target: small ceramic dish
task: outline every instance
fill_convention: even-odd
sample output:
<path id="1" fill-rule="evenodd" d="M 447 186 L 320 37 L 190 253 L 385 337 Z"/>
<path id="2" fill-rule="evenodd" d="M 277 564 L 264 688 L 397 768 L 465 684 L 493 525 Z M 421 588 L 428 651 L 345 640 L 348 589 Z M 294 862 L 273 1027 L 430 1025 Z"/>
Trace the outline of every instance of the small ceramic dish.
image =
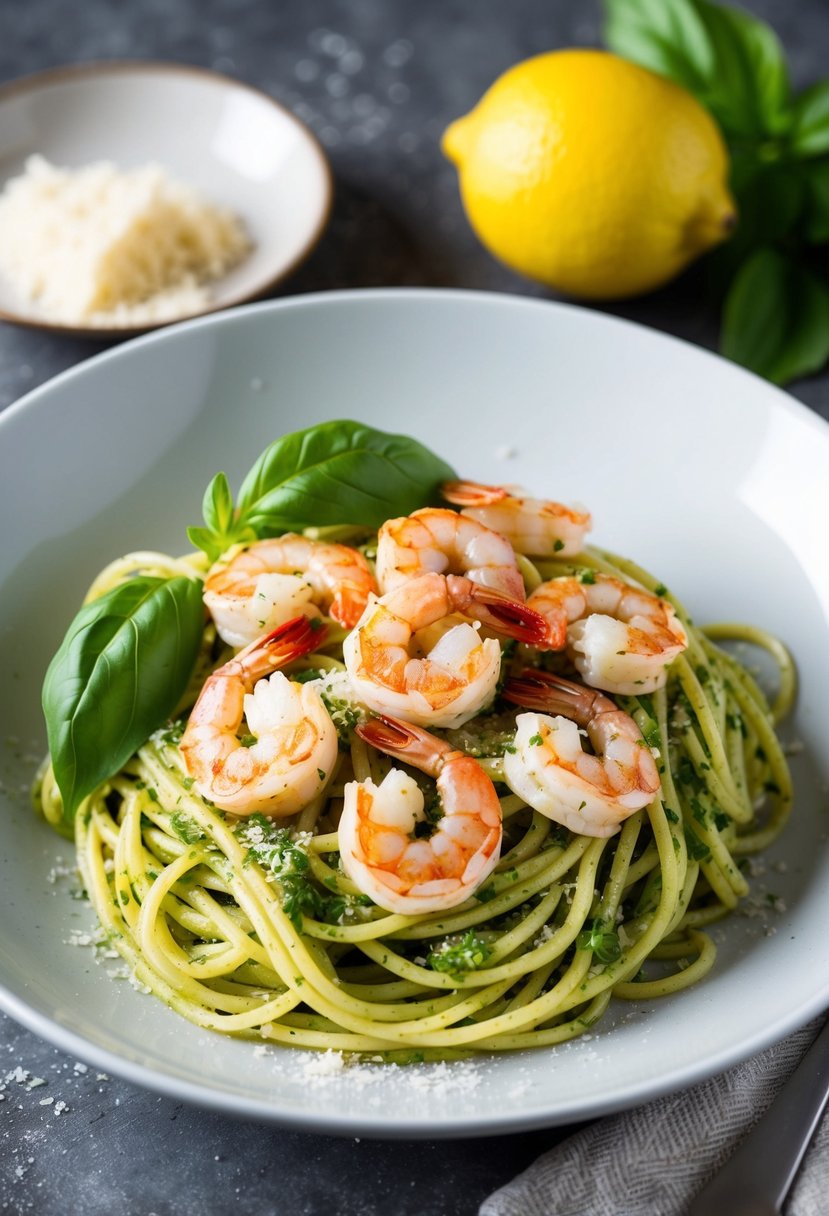
<path id="1" fill-rule="evenodd" d="M 215 311 L 259 297 L 281 282 L 307 255 L 323 233 L 332 201 L 332 177 L 325 153 L 307 128 L 267 94 L 211 71 L 184 65 L 140 61 L 100 63 L 56 69 L 23 78 L 0 87 L 0 186 L 22 171 L 27 158 L 37 152 L 59 167 L 75 168 L 106 159 L 125 169 L 155 162 L 210 201 L 240 215 L 255 246 L 239 265 L 209 287 L 209 305 L 198 313 Z M 0 320 L 93 338 L 127 336 L 170 321 L 134 326 L 69 325 L 55 322 L 0 277 Z"/>

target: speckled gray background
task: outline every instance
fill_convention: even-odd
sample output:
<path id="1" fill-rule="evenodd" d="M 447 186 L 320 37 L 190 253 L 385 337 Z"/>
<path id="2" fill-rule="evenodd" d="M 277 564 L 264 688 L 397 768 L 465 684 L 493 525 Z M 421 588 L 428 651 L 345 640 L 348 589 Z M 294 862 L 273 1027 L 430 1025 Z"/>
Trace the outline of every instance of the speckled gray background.
<path id="1" fill-rule="evenodd" d="M 204 65 L 254 83 L 291 108 L 318 133 L 332 160 L 338 190 L 331 225 L 314 255 L 283 289 L 287 293 L 379 285 L 448 285 L 539 295 L 545 293 L 501 268 L 479 247 L 460 210 L 454 170 L 440 156 L 437 139 L 449 120 L 466 111 L 500 72 L 522 57 L 559 46 L 598 43 L 599 0 L 269 0 L 28 0 L 0 0 L 0 81 L 61 63 L 102 58 L 159 58 Z M 0 1211 L 65 1216 L 201 1216 L 225 1213 L 288 1216 L 470 1216 L 484 1197 L 562 1136 L 561 1130 L 475 1141 L 392 1143 L 329 1139 L 238 1122 L 174 1103 L 102 1075 L 53 1049 L 7 1019 L 0 1021 Z M 94 353 L 94 345 L 0 325 L 0 409 L 57 372 Z M 773 23 L 788 49 L 795 84 L 803 85 L 829 72 L 829 5 L 825 0 L 747 0 L 744 6 Z M 706 346 L 715 346 L 718 318 L 694 269 L 669 289 L 611 310 Z M 829 418 L 829 373 L 793 386 L 795 395 Z"/>

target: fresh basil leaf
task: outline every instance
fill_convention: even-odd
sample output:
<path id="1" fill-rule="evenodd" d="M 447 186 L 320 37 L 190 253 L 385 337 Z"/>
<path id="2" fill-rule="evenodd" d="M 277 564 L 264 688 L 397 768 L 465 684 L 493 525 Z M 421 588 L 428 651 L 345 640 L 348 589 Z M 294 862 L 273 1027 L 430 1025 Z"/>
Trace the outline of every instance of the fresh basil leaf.
<path id="1" fill-rule="evenodd" d="M 820 279 L 776 250 L 760 249 L 748 260 L 735 277 L 725 302 L 721 348 L 723 354 L 780 385 L 820 369 L 829 357 L 829 290 Z"/>
<path id="2" fill-rule="evenodd" d="M 809 244 L 823 244 L 829 242 L 829 158 L 806 162 L 798 166 L 804 178 L 805 188 L 805 212 L 801 229 L 801 236 Z"/>
<path id="3" fill-rule="evenodd" d="M 219 472 L 214 477 L 206 489 L 202 505 L 204 518 L 208 528 L 217 533 L 227 533 L 233 524 L 234 516 L 234 507 L 231 493 L 227 478 L 224 472 Z"/>
<path id="4" fill-rule="evenodd" d="M 203 550 L 213 562 L 220 556 L 222 551 L 219 539 L 215 533 L 207 528 L 191 526 L 186 529 L 188 539 L 194 548 Z"/>
<path id="5" fill-rule="evenodd" d="M 734 235 L 707 259 L 711 283 L 723 295 L 737 272 L 757 248 L 774 245 L 786 238 L 799 237 L 808 203 L 808 187 L 804 164 L 776 163 L 762 166 L 754 158 L 750 173 L 741 174 L 741 158 L 735 158 L 732 189 L 736 199 L 739 221 Z"/>
<path id="6" fill-rule="evenodd" d="M 790 145 L 793 151 L 800 156 L 809 157 L 817 156 L 829 151 L 829 80 L 825 80 L 802 92 L 796 100 L 794 107 L 793 122 L 789 137 Z"/>
<path id="7" fill-rule="evenodd" d="M 714 115 L 727 136 L 756 139 L 785 132 L 791 120 L 790 89 L 785 58 L 780 43 L 770 26 L 743 11 L 702 0 L 606 0 L 605 40 L 612 51 L 673 80 L 690 91 Z"/>
<path id="8" fill-rule="evenodd" d="M 388 434 L 353 421 L 333 421 L 285 436 L 267 447 L 244 481 L 238 497 L 239 521 L 252 527 L 260 535 L 306 527 L 350 523 L 376 529 L 386 520 L 438 500 L 439 484 L 456 476 L 451 467 L 412 437 Z"/>
<path id="9" fill-rule="evenodd" d="M 80 609 L 48 669 L 43 686 L 43 704 L 52 763 L 67 819 L 71 819 L 84 798 L 126 763 L 139 745 L 170 716 L 187 686 L 201 642 L 204 618 L 201 582 L 178 576 L 168 580 L 144 575 L 127 581 Z"/>
<path id="10" fill-rule="evenodd" d="M 696 7 L 706 27 L 714 54 L 711 76 L 707 83 L 707 97 L 700 98 L 711 110 L 727 134 L 750 137 L 781 134 L 791 122 L 791 93 L 785 56 L 777 35 L 768 24 L 742 10 L 711 3 L 707 0 L 696 0 Z"/>
<path id="11" fill-rule="evenodd" d="M 604 38 L 607 45 L 615 53 L 674 81 L 695 94 L 705 90 L 713 69 L 714 55 L 707 30 L 692 0 L 604 0 L 605 15 Z"/>
<path id="12" fill-rule="evenodd" d="M 203 497 L 202 510 L 207 528 L 191 527 L 187 529 L 188 538 L 194 547 L 202 549 L 212 561 L 216 561 L 231 545 L 256 540 L 256 533 L 237 519 L 230 488 L 225 474 L 221 472 L 216 474 L 209 484 Z"/>

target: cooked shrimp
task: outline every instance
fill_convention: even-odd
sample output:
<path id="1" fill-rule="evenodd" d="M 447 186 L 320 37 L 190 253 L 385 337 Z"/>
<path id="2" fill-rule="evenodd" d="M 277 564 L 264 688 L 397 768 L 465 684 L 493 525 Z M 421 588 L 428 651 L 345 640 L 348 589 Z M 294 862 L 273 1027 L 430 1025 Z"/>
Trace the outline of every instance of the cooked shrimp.
<path id="1" fill-rule="evenodd" d="M 529 671 L 506 683 L 503 696 L 514 703 L 558 715 L 553 718 L 543 711 L 518 714 L 514 750 L 504 755 L 504 771 L 507 785 L 534 809 L 575 832 L 596 837 L 612 836 L 627 817 L 651 802 L 661 787 L 654 757 L 634 720 L 603 694 L 543 671 Z M 584 727 L 595 754 L 584 752 L 579 727 Z"/>
<path id="2" fill-rule="evenodd" d="M 589 685 L 614 693 L 632 695 L 652 692 L 666 683 L 668 666 L 687 646 L 687 634 L 673 608 L 667 601 L 613 577 L 597 573 L 589 584 L 572 577 L 557 578 L 539 585 L 527 602 L 546 619 L 550 627 L 549 649 L 566 649 L 582 678 Z"/>
<path id="3" fill-rule="evenodd" d="M 423 508 L 408 516 L 387 521 L 379 531 L 376 564 L 377 578 L 383 593 L 391 591 L 409 579 L 428 572 L 465 575 L 474 582 L 501 592 L 512 599 L 521 600 L 525 598 L 523 579 L 517 567 L 515 553 L 508 539 L 491 529 L 452 510 L 441 508 Z"/>
<path id="4" fill-rule="evenodd" d="M 200 794 L 221 808 L 241 817 L 258 811 L 277 818 L 294 814 L 323 790 L 332 774 L 338 751 L 337 732 L 317 692 L 312 686 L 295 684 L 276 670 L 311 650 L 320 640 L 320 630 L 314 630 L 306 617 L 299 617 L 252 644 L 210 675 L 192 711 L 180 745 L 186 768 Z M 238 736 L 244 717 L 253 740 L 249 745 Z"/>
<path id="5" fill-rule="evenodd" d="M 468 720 L 493 698 L 500 671 L 501 649 L 496 639 L 483 639 L 471 624 L 452 619 L 455 613 L 476 619 L 501 634 L 529 642 L 542 640 L 548 635 L 545 620 L 525 606 L 464 577 L 431 573 L 409 580 L 369 605 L 357 626 L 343 644 L 344 659 L 356 696 L 373 710 L 396 715 L 412 723 L 455 728 Z"/>
<path id="6" fill-rule="evenodd" d="M 478 762 L 414 725 L 383 716 L 356 729 L 370 745 L 406 762 L 437 779 L 439 820 L 430 836 L 417 837 L 417 826 L 434 819 L 434 811 L 427 817 L 424 796 L 414 778 L 393 768 L 378 786 L 370 780 L 345 786 L 344 806 L 337 834 L 343 868 L 360 890 L 387 911 L 408 915 L 445 910 L 464 902 L 489 875 L 499 860 L 502 835 L 501 805 L 492 782 Z"/>
<path id="7" fill-rule="evenodd" d="M 447 501 L 462 508 L 461 514 L 475 520 L 507 537 L 518 552 L 531 556 L 570 555 L 580 552 L 583 547 L 585 535 L 593 525 L 590 513 L 556 502 L 533 498 L 517 487 L 489 486 L 467 481 L 444 483 L 442 494 Z"/>
<path id="8" fill-rule="evenodd" d="M 229 561 L 215 564 L 205 580 L 204 601 L 222 639 L 231 646 L 244 646 L 298 614 L 318 618 L 321 608 L 346 628 L 352 628 L 364 610 L 370 593 L 377 590 L 369 566 L 363 555 L 346 545 L 317 541 L 295 534 L 287 534 L 277 538 L 260 541 L 239 552 Z"/>

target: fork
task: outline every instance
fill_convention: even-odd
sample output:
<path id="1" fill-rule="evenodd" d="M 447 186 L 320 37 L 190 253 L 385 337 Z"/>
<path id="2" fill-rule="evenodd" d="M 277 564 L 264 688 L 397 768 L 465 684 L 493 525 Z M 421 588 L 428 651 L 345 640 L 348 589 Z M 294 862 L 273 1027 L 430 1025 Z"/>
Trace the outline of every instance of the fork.
<path id="1" fill-rule="evenodd" d="M 817 1128 L 829 1096 L 829 1021 L 827 1021 L 796 1070 L 785 1084 L 767 1112 L 743 1141 L 733 1155 L 691 1203 L 686 1216 L 778 1216 L 806 1150 Z"/>

